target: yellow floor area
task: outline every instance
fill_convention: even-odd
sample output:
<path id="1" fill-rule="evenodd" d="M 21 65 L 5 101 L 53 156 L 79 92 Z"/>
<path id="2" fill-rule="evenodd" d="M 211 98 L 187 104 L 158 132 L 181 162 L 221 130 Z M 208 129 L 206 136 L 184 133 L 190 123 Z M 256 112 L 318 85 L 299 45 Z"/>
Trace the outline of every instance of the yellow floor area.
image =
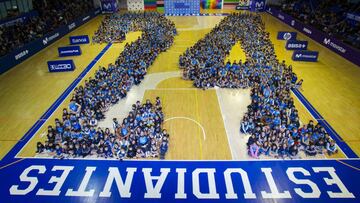
<path id="1" fill-rule="evenodd" d="M 81 45 L 83 56 L 73 57 L 77 69 L 73 72 L 61 73 L 48 73 L 46 61 L 58 59 L 56 47 L 68 45 L 68 35 L 47 48 L 6 73 L 0 76 L 0 159 L 4 156 L 11 148 L 55 101 L 61 94 L 106 45 Z M 285 42 L 276 39 L 277 31 L 293 30 L 267 14 L 262 15 L 279 59 L 284 60 L 293 65 L 298 77 L 304 79 L 303 94 L 319 112 L 351 147 L 360 156 L 360 124 L 360 85 L 359 81 L 360 71 L 358 67 L 302 35 L 298 33 L 299 39 L 309 40 L 309 50 L 320 50 L 320 58 L 318 63 L 292 62 L 291 57 L 292 51 L 285 51 Z M 147 90 L 144 97 L 153 99 L 157 96 L 161 97 L 167 121 L 163 126 L 170 131 L 171 142 L 167 159 L 232 159 L 216 94 L 214 90 L 203 91 L 192 88 L 192 82 L 182 80 L 179 76 L 159 82 L 156 89 Z M 178 64 L 179 55 L 210 31 L 223 17 L 214 16 L 208 17 L 169 17 L 176 25 L 178 32 L 173 45 L 167 52 L 160 54 L 148 71 L 149 74 L 162 72 L 179 71 Z M 20 156 L 33 156 L 35 151 L 35 142 L 46 139 L 42 135 L 48 125 L 53 123 L 55 118 L 60 116 L 61 109 L 68 104 L 69 98 L 63 103 L 22 151 Z M 123 49 L 124 43 L 113 45 L 97 63 L 84 79 L 92 75 L 99 65 L 106 65 L 115 61 L 115 59 Z M 88 23 L 73 31 L 70 35 L 86 34 L 91 36 L 97 28 L 102 18 L 98 17 Z M 242 52 L 240 44 L 236 44 L 233 48 L 229 57 L 231 61 L 245 58 L 245 54 Z M 302 122 L 306 122 L 311 116 L 301 104 L 296 102 Z M 135 40 L 141 33 L 129 33 L 127 41 Z M 173 117 L 185 117 L 191 119 L 177 118 Z"/>
<path id="2" fill-rule="evenodd" d="M 153 100 L 158 96 L 162 99 L 163 109 L 165 116 L 164 128 L 167 129 L 170 135 L 170 143 L 169 150 L 166 156 L 167 159 L 184 160 L 226 160 L 231 159 L 231 157 L 226 134 L 215 90 L 208 90 L 204 91 L 196 88 L 184 89 L 172 89 L 170 84 L 169 89 L 164 88 L 157 90 L 146 90 L 144 98 Z"/>
<path id="3" fill-rule="evenodd" d="M 295 62 L 291 60 L 292 52 L 285 49 L 285 41 L 277 40 L 277 31 L 296 31 L 290 27 L 282 23 L 270 15 L 264 13 L 262 16 L 265 23 L 266 29 L 270 34 L 270 38 L 274 45 L 276 54 L 280 60 L 285 60 L 287 64 L 291 64 L 295 73 L 304 80 L 302 93 L 307 99 L 350 147 L 358 155 L 360 155 L 360 84 L 359 80 L 360 76 L 360 67 L 348 61 L 297 31 L 298 40 L 309 40 L 308 50 L 319 51 L 319 61 L 315 63 L 307 62 Z"/>

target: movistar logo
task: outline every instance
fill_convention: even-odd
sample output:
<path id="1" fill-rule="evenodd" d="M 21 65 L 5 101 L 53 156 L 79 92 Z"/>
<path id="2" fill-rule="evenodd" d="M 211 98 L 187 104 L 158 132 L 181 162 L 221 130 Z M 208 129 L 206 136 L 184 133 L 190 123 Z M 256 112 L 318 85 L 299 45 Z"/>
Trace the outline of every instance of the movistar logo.
<path id="1" fill-rule="evenodd" d="M 111 7 L 111 3 L 106 3 L 108 4 L 103 4 L 104 11 L 105 10 L 110 10 L 112 6 Z"/>
<path id="2" fill-rule="evenodd" d="M 331 40 L 330 42 L 330 39 L 326 38 L 324 38 L 324 42 L 323 40 L 324 44 L 330 44 Z"/>
<path id="3" fill-rule="evenodd" d="M 263 0 L 262 2 L 256 2 L 255 5 L 256 8 L 263 8 L 264 4 Z"/>

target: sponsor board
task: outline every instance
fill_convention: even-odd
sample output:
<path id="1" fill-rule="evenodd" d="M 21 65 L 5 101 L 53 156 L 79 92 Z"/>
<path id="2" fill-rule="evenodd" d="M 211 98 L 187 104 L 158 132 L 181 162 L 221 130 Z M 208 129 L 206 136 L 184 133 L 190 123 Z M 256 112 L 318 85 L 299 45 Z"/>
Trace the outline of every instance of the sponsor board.
<path id="1" fill-rule="evenodd" d="M 301 41 L 293 40 L 291 41 L 287 41 L 286 46 L 285 46 L 287 50 L 307 50 L 308 45 L 308 41 Z"/>
<path id="2" fill-rule="evenodd" d="M 315 51 L 307 51 L 301 50 L 297 50 L 293 52 L 292 59 L 294 61 L 302 61 L 313 62 L 317 62 L 318 58 L 319 52 Z"/>
<path id="3" fill-rule="evenodd" d="M 117 1 L 115 0 L 101 0 L 101 4 L 102 12 L 105 13 L 112 13 L 117 11 Z"/>
<path id="4" fill-rule="evenodd" d="M 296 32 L 292 32 L 280 31 L 279 33 L 278 31 L 277 39 L 280 40 L 296 40 L 297 34 Z"/>
<path id="5" fill-rule="evenodd" d="M 45 37 L 42 42 L 43 42 L 43 45 L 47 45 L 49 43 L 53 41 L 60 36 L 59 32 L 56 32 L 56 33 L 48 37 Z"/>
<path id="6" fill-rule="evenodd" d="M 269 7 L 266 11 L 273 16 L 277 18 L 281 21 L 291 26 L 322 45 L 329 49 L 348 60 L 357 65 L 360 66 L 360 51 L 346 44 L 335 38 L 312 27 L 308 25 L 304 25 L 302 22 L 298 21 L 292 17 L 273 7 Z"/>
<path id="7" fill-rule="evenodd" d="M 346 49 L 344 48 L 340 45 L 336 44 L 336 42 L 332 41 L 331 38 L 327 38 L 325 37 L 323 41 L 323 45 L 324 44 L 328 46 L 330 46 L 335 49 L 339 51 L 340 52 L 345 54 L 346 53 Z"/>
<path id="8" fill-rule="evenodd" d="M 57 60 L 55 61 L 49 61 L 47 62 L 48 66 L 49 72 L 60 72 L 73 71 L 75 68 L 75 64 L 74 66 L 73 60 Z"/>
<path id="9" fill-rule="evenodd" d="M 76 56 L 82 55 L 81 54 L 81 50 L 80 46 L 68 46 L 66 47 L 58 47 L 58 49 L 59 57 Z"/>
<path id="10" fill-rule="evenodd" d="M 70 43 L 70 44 L 74 45 L 72 44 L 86 44 L 90 43 L 90 41 L 88 35 L 80 35 L 78 36 L 71 36 L 69 37 Z"/>
<path id="11" fill-rule="evenodd" d="M 360 160 L 316 160 L 230 161 L 135 161 L 103 160 L 87 160 L 25 159 L 17 163 L 3 168 L 0 172 L 0 177 L 2 181 L 0 185 L 0 194 L 3 202 L 21 203 L 26 202 L 50 202 L 54 203 L 93 202 L 150 202 L 154 203 L 185 202 L 283 202 L 295 202 L 330 203 L 336 202 L 347 203 L 359 202 L 360 192 L 360 173 L 349 166 L 359 168 Z"/>
<path id="12" fill-rule="evenodd" d="M 170 1 L 164 1 L 164 4 L 165 14 L 168 15 L 192 15 L 200 14 L 200 0 L 174 0 Z"/>
<path id="13" fill-rule="evenodd" d="M 22 51 L 19 53 L 15 55 L 15 60 L 18 60 L 22 58 L 27 55 L 28 55 L 29 51 L 27 50 L 23 50 L 25 51 Z"/>
<path id="14" fill-rule="evenodd" d="M 250 11 L 256 12 L 260 12 L 265 11 L 265 0 L 253 0 L 249 2 L 249 5 Z"/>

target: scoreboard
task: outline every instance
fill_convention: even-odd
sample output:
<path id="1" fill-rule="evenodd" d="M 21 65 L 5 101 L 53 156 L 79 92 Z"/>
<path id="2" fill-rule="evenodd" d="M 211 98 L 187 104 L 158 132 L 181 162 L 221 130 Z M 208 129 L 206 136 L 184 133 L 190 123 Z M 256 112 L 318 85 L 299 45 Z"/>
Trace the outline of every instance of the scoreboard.
<path id="1" fill-rule="evenodd" d="M 200 0 L 165 0 L 164 4 L 165 12 L 166 15 L 186 15 L 199 14 L 200 12 Z"/>

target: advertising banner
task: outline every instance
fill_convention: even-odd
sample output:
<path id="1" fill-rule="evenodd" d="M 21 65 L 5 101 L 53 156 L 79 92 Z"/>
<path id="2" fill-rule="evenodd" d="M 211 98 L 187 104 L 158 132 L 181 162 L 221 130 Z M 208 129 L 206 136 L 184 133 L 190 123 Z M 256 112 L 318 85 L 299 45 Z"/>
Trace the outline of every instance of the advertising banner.
<path id="1" fill-rule="evenodd" d="M 81 35 L 77 36 L 71 36 L 69 37 L 70 43 L 71 45 L 80 44 L 86 44 L 90 43 L 90 41 L 88 35 Z"/>
<path id="2" fill-rule="evenodd" d="M 297 50 L 293 52 L 292 60 L 297 61 L 302 61 L 313 62 L 317 62 L 318 58 L 319 52 L 315 51 L 307 51 L 301 50 Z"/>
<path id="3" fill-rule="evenodd" d="M 292 41 L 287 41 L 286 46 L 285 46 L 287 50 L 307 50 L 308 45 L 308 41 L 304 41 L 290 40 Z"/>
<path id="4" fill-rule="evenodd" d="M 266 4 L 265 0 L 250 0 L 250 11 L 257 12 L 261 12 L 265 11 L 265 5 L 266 7 L 265 3 Z"/>
<path id="5" fill-rule="evenodd" d="M 335 38 L 324 33 L 310 26 L 306 25 L 290 16 L 277 9 L 272 7 L 267 7 L 266 12 L 277 18 L 281 21 L 285 23 L 306 35 L 319 43 L 329 49 L 348 60 L 357 65 L 360 66 L 360 54 L 359 50 L 357 50 Z"/>
<path id="6" fill-rule="evenodd" d="M 78 202 L 139 202 L 162 203 L 202 202 L 221 203 L 250 202 L 248 203 L 273 202 L 291 203 L 296 202 L 327 203 L 358 203 L 360 195 L 360 173 L 349 166 L 358 168 L 360 164 L 359 160 L 301 160 L 223 161 L 156 161 L 82 160 L 36 159 L 25 159 L 20 162 L 2 169 L 0 175 L 2 182 L 0 186 L 0 193 L 2 202 L 22 203 L 29 202 L 73 203 Z"/>
<path id="7" fill-rule="evenodd" d="M 296 40 L 297 34 L 296 32 L 290 32 L 284 31 L 280 31 L 279 33 L 278 31 L 277 39 L 280 40 Z"/>
<path id="8" fill-rule="evenodd" d="M 200 0 L 168 0 L 164 2 L 165 15 L 186 15 L 199 14 L 200 12 Z"/>
<path id="9" fill-rule="evenodd" d="M 117 11 L 118 9 L 117 0 L 101 0 L 101 8 L 103 13 L 113 13 Z"/>
<path id="10" fill-rule="evenodd" d="M 49 72 L 62 72 L 71 71 L 75 70 L 75 66 L 73 60 L 58 60 L 54 61 L 49 61 L 47 62 L 48 66 Z"/>
<path id="11" fill-rule="evenodd" d="M 58 47 L 58 49 L 59 57 L 76 56 L 82 55 L 81 54 L 81 50 L 80 46 L 68 46 L 66 47 Z"/>

